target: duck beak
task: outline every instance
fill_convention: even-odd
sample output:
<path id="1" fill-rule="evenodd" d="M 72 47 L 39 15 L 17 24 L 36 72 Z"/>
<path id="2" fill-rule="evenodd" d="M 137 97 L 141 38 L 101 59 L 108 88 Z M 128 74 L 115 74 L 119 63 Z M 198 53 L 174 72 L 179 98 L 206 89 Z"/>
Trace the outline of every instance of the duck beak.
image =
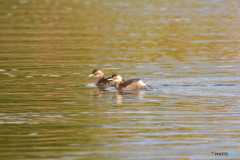
<path id="1" fill-rule="evenodd" d="M 112 78 L 110 78 L 106 80 L 111 81 L 117 82 L 119 81 Z"/>
<path id="2" fill-rule="evenodd" d="M 89 77 L 95 76 L 94 75 L 94 74 L 90 74 Z"/>

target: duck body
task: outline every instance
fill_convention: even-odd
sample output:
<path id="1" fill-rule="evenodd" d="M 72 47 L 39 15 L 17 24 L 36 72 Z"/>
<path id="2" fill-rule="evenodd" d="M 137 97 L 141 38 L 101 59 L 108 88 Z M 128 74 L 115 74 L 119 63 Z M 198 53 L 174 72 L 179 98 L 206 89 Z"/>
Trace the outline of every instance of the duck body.
<path id="1" fill-rule="evenodd" d="M 117 74 L 113 74 L 111 78 L 107 80 L 111 80 L 116 82 L 115 87 L 117 88 L 115 89 L 124 90 L 133 90 L 142 89 L 146 89 L 148 88 L 145 82 L 144 82 L 140 79 L 132 79 L 124 81 L 121 76 Z"/>
<path id="2" fill-rule="evenodd" d="M 93 70 L 92 74 L 88 75 L 90 76 L 94 76 L 98 77 L 98 81 L 96 83 L 97 86 L 104 87 L 108 87 L 115 86 L 116 84 L 116 82 L 114 81 L 109 81 L 108 79 L 112 77 L 105 78 L 103 71 L 99 70 L 100 69 L 96 69 L 94 70 Z"/>
<path id="3" fill-rule="evenodd" d="M 112 77 L 107 77 L 109 78 L 103 78 L 98 80 L 96 84 L 98 86 L 111 87 L 116 85 L 116 82 L 112 81 L 110 81 L 107 79 Z"/>

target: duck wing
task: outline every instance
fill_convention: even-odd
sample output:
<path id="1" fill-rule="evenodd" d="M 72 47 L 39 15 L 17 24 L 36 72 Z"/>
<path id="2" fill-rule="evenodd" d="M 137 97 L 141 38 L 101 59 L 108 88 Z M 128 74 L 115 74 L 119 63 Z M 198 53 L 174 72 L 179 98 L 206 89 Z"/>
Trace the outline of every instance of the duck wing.
<path id="1" fill-rule="evenodd" d="M 115 86 L 116 84 L 116 82 L 107 80 L 112 77 L 108 77 L 103 79 L 102 79 L 97 82 L 98 87 L 99 86 L 103 86 L 108 87 Z"/>
<path id="2" fill-rule="evenodd" d="M 140 79 L 131 79 L 129 80 L 128 80 L 121 84 L 120 87 L 122 90 L 132 90 L 141 89 L 145 89 L 146 87 L 145 83 L 144 86 L 142 83 L 138 83 L 143 81 Z"/>

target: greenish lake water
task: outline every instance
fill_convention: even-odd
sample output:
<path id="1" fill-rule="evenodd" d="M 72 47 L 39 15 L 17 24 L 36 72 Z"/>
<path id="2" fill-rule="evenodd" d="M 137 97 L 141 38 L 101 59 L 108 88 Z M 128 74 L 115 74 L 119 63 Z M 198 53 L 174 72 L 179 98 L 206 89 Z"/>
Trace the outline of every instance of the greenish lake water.
<path id="1" fill-rule="evenodd" d="M 240 156 L 210 156 L 211 152 L 217 152 L 240 153 L 240 20 L 240 1 L 234 0 L 167 0 L 98 0 L 10 0 L 1 2 L 0 11 L 0 159 L 9 160 L 19 159 L 30 160 L 80 160 L 100 160 L 179 159 L 183 160 L 194 159 L 239 159 Z M 124 79 L 141 78 L 148 83 L 150 89 L 134 91 L 119 92 L 113 87 L 100 90 L 94 85 L 97 79 L 87 77 L 96 68 L 103 70 L 107 76 L 117 73 L 122 75 Z"/>

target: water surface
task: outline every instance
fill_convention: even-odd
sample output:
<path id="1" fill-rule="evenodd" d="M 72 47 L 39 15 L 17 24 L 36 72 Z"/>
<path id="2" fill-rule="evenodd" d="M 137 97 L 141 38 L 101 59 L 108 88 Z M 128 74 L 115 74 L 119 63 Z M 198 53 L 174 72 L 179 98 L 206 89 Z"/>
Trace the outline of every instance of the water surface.
<path id="1" fill-rule="evenodd" d="M 51 0 L 40 1 L 28 0 L 12 0 L 2 2 L 0 9 L 0 86 L 1 90 L 0 99 L 0 157 L 5 160 L 22 159 L 138 159 L 239 159 L 239 156 L 217 157 L 210 157 L 210 151 L 234 153 L 240 154 L 240 126 L 240 99 L 240 63 L 239 51 L 240 34 L 239 30 L 240 2 L 235 1 L 214 0 L 210 1 L 204 0 L 194 1 L 186 0 L 154 1 L 140 0 L 121 1 L 113 0 L 90 1 L 84 0 L 59 1 Z M 125 79 L 136 78 L 142 78 L 150 87 L 146 90 L 119 92 L 114 87 L 101 90 L 94 85 L 96 79 L 87 77 L 95 68 L 101 68 L 108 77 L 114 73 L 121 74 Z"/>

